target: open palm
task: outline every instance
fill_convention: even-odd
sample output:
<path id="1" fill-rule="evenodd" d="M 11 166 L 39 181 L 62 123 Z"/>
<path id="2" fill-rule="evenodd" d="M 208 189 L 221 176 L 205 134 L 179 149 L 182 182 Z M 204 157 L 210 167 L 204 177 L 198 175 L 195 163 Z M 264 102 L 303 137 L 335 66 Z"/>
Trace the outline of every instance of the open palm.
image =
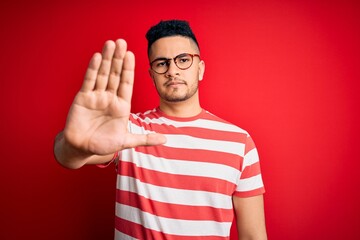
<path id="1" fill-rule="evenodd" d="M 69 112 L 64 134 L 66 141 L 75 147 L 84 151 L 95 154 L 102 155 L 110 154 L 122 149 L 142 145 L 154 145 L 164 143 L 166 139 L 162 136 L 157 134 L 141 135 L 136 135 L 128 133 L 127 128 L 131 107 L 131 100 L 133 88 L 134 78 L 135 59 L 133 53 L 127 51 L 127 45 L 124 40 L 120 39 L 115 42 L 111 41 L 107 41 L 104 46 L 102 53 L 95 53 L 89 64 L 82 87 L 76 96 Z"/>

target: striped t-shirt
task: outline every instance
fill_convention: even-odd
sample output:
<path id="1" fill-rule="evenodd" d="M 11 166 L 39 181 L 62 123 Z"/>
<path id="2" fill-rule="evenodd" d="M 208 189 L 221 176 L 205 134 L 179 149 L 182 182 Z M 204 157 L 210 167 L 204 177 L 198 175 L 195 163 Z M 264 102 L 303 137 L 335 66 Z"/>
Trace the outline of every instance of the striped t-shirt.
<path id="1" fill-rule="evenodd" d="M 247 132 L 240 128 L 223 120 L 204 110 L 199 115 L 189 118 L 179 118 L 167 116 L 157 108 L 142 114 L 131 114 L 129 124 L 129 132 L 136 134 L 140 134 L 156 132 L 166 135 L 167 141 L 164 145 L 145 147 L 139 147 L 123 150 L 119 154 L 117 165 L 116 211 L 115 222 L 115 239 L 182 239 L 229 239 L 231 224 L 234 216 L 231 196 L 246 197 L 262 194 L 264 190 L 257 151 L 251 138 Z"/>

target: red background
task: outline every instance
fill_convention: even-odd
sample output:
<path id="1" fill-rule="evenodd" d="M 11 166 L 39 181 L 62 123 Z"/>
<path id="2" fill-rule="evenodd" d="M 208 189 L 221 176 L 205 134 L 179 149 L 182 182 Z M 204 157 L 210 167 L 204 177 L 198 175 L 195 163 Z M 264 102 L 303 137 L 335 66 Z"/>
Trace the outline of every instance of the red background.
<path id="1" fill-rule="evenodd" d="M 53 138 L 63 128 L 68 109 L 81 84 L 86 67 L 93 52 L 100 51 L 104 41 L 108 39 L 125 38 L 136 57 L 136 79 L 133 102 L 134 113 L 157 106 L 157 97 L 148 74 L 145 33 L 148 28 L 162 19 L 180 18 L 189 20 L 199 40 L 202 57 L 206 63 L 206 73 L 200 87 L 202 107 L 248 130 L 255 140 L 260 154 L 264 181 L 266 185 L 265 204 L 269 239 L 360 239 L 359 150 L 359 109 L 360 5 L 358 1 L 187 1 L 110 1 L 9 1 L 0 2 L 0 23 L 1 29 L 0 48 L 1 88 L 0 101 L 1 113 L 0 136 L 1 160 L 0 239 L 111 239 L 113 235 L 115 180 L 115 168 L 101 169 L 92 166 L 73 171 L 61 168 L 55 161 L 52 154 Z"/>

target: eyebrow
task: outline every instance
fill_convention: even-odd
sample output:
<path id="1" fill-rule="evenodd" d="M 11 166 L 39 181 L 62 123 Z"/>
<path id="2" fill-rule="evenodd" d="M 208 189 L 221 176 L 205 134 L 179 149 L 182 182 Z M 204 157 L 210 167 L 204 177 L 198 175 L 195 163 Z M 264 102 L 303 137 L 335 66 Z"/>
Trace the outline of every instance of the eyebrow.
<path id="1" fill-rule="evenodd" d="M 152 62 L 160 60 L 170 60 L 173 58 L 158 57 L 160 58 L 157 58 L 150 62 Z"/>
<path id="2" fill-rule="evenodd" d="M 182 55 L 185 55 L 189 53 L 184 53 L 186 52 L 182 53 L 181 53 L 177 55 L 173 58 L 160 57 L 156 58 L 150 62 L 154 62 L 160 60 L 168 60 L 166 61 L 173 59 Z"/>

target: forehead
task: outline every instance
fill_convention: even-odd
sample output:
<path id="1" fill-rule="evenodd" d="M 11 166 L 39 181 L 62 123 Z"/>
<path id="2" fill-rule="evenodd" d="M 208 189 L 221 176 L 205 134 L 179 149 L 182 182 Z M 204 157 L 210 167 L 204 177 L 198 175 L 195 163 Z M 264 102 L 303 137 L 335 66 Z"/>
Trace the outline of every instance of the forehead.
<path id="1" fill-rule="evenodd" d="M 177 56 L 178 54 L 185 53 L 198 53 L 197 47 L 195 43 L 189 38 L 181 36 L 170 36 L 172 37 L 167 37 L 161 38 L 156 41 L 151 45 L 149 53 L 149 58 L 152 59 L 160 57 L 165 57 L 169 58 Z"/>

